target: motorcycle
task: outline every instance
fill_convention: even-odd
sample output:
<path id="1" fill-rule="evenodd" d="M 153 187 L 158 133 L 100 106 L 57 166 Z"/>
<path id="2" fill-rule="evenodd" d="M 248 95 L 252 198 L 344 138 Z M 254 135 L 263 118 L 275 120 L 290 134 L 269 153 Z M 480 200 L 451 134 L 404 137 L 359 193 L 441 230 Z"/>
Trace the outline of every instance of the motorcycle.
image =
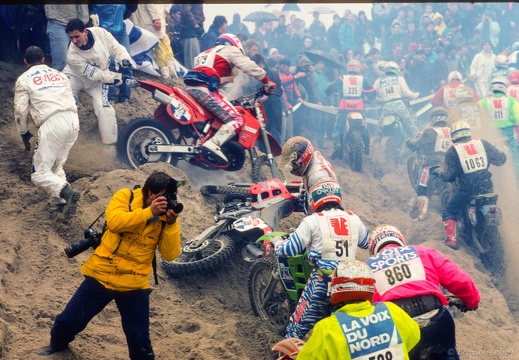
<path id="1" fill-rule="evenodd" d="M 281 232 L 274 232 L 264 235 L 256 241 L 263 247 L 262 255 L 254 262 L 250 270 L 248 280 L 248 290 L 251 306 L 255 315 L 267 320 L 270 328 L 275 332 L 283 336 L 290 317 L 294 311 L 298 300 L 305 287 L 313 267 L 306 259 L 306 254 L 287 257 L 277 256 L 274 251 L 272 240 L 278 237 L 284 237 L 289 235 Z"/>
<path id="2" fill-rule="evenodd" d="M 401 122 L 397 117 L 393 115 L 383 117 L 380 124 L 382 137 L 387 137 L 384 149 L 385 149 L 385 160 L 386 164 L 392 164 L 396 167 L 398 167 L 401 161 L 401 157 L 403 152 L 403 146 L 405 142 L 405 132 L 403 126 Z"/>
<path id="3" fill-rule="evenodd" d="M 408 178 L 414 190 L 417 186 L 419 184 L 427 187 L 427 196 L 430 200 L 434 194 L 440 198 L 440 207 L 438 210 L 441 212 L 447 204 L 449 199 L 442 195 L 445 189 L 449 188 L 448 183 L 443 182 L 440 178 L 431 174 L 427 171 L 423 171 L 425 159 L 421 156 L 419 152 L 414 152 L 408 157 L 407 164 L 407 168 Z M 432 168 L 433 167 L 429 167 L 428 170 Z"/>
<path id="4" fill-rule="evenodd" d="M 241 169 L 245 162 L 247 149 L 252 163 L 252 182 L 258 182 L 272 177 L 283 179 L 283 175 L 278 169 L 274 157 L 281 155 L 281 146 L 273 136 L 266 131 L 265 124 L 266 120 L 263 105 L 258 99 L 266 94 L 262 88 L 254 95 L 240 97 L 232 102 L 244 119 L 244 125 L 238 134 L 222 146 L 222 151 L 228 159 L 228 163 L 220 164 L 210 153 L 202 151 L 202 145 L 218 131 L 223 122 L 198 104 L 198 102 L 183 90 L 176 87 L 170 87 L 153 81 L 138 80 L 140 87 L 152 93 L 153 98 L 160 103 L 154 113 L 154 118 L 139 118 L 131 121 L 122 128 L 116 145 L 118 157 L 132 169 L 149 162 L 168 162 L 176 166 L 179 160 L 185 160 L 191 164 L 207 170 L 215 170 L 236 171 Z M 256 147 L 257 141 L 261 142 L 265 151 L 265 155 L 259 155 Z M 265 168 L 269 169 L 269 175 L 265 176 Z"/>
<path id="5" fill-rule="evenodd" d="M 499 230 L 499 226 L 502 222 L 502 216 L 501 211 L 497 205 L 498 194 L 491 193 L 472 196 L 469 202 L 461 212 L 457 224 L 457 233 L 476 253 L 485 267 L 495 275 L 502 276 L 505 272 L 505 261 L 504 250 L 501 237 Z M 450 186 L 442 194 L 443 201 L 447 204 L 452 194 L 453 190 Z"/>
<path id="6" fill-rule="evenodd" d="M 248 253 L 254 254 L 256 258 L 261 251 L 255 243 L 258 238 L 277 229 L 281 220 L 294 212 L 308 213 L 307 207 L 306 196 L 302 181 L 295 181 L 286 185 L 280 179 L 275 178 L 255 184 L 233 184 L 221 187 L 213 185 L 207 185 L 202 188 L 202 193 L 209 194 L 221 193 L 226 194 L 223 207 L 218 206 L 215 216 L 215 223 L 193 239 L 188 241 L 184 244 L 178 257 L 172 261 L 163 261 L 162 264 L 166 272 L 173 277 L 211 271 L 227 261 L 234 251 L 236 242 L 244 242 Z"/>
<path id="7" fill-rule="evenodd" d="M 347 120 L 344 138 L 345 149 L 347 154 L 348 154 L 349 164 L 352 169 L 357 172 L 361 172 L 363 164 L 363 156 L 366 151 L 363 135 L 367 133 L 367 127 L 366 122 L 362 114 L 357 112 L 358 113 L 350 113 L 347 118 Z M 367 140 L 367 145 L 369 148 L 369 140 Z"/>

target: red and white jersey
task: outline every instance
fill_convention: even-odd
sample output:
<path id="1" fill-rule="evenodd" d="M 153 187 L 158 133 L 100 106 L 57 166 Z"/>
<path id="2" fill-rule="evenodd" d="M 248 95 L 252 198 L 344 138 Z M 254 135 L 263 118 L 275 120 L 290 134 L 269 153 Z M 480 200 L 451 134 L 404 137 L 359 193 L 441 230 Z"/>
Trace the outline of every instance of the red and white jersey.
<path id="1" fill-rule="evenodd" d="M 463 172 L 466 174 L 472 173 L 477 171 L 484 170 L 488 168 L 488 160 L 487 156 L 486 151 L 482 142 L 480 139 L 474 139 L 466 143 L 459 143 L 453 144 L 456 151 L 458 155 Z"/>
<path id="2" fill-rule="evenodd" d="M 432 127 L 432 128 L 437 134 L 434 151 L 437 152 L 441 152 L 445 153 L 452 144 L 450 132 L 450 128 L 448 127 Z"/>
<path id="3" fill-rule="evenodd" d="M 343 97 L 348 98 L 362 98 L 363 82 L 363 75 L 355 75 L 345 74 L 343 77 Z"/>
<path id="4" fill-rule="evenodd" d="M 218 76 L 220 79 L 220 87 L 233 81 L 238 74 L 240 69 L 246 74 L 260 81 L 266 76 L 266 72 L 247 56 L 243 54 L 239 48 L 231 46 L 218 45 L 211 49 L 205 51 L 196 56 L 194 60 L 194 66 L 193 71 L 198 71 L 211 76 Z"/>

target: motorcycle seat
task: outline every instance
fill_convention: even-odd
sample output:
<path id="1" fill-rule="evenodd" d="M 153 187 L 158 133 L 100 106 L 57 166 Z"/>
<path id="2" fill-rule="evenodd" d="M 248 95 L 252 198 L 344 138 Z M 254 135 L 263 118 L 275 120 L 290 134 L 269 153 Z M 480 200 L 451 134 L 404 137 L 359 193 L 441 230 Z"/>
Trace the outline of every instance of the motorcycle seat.
<path id="1" fill-rule="evenodd" d="M 481 194 L 473 196 L 471 202 L 477 206 L 480 206 L 488 204 L 494 204 L 496 203 L 498 198 L 498 194 L 493 193 L 490 193 L 486 194 Z"/>
<path id="2" fill-rule="evenodd" d="M 282 201 L 279 202 L 265 208 L 260 212 L 260 216 L 263 221 L 271 227 L 271 229 L 275 231 L 278 227 L 281 219 L 289 215 L 293 210 L 292 202 L 283 198 Z"/>

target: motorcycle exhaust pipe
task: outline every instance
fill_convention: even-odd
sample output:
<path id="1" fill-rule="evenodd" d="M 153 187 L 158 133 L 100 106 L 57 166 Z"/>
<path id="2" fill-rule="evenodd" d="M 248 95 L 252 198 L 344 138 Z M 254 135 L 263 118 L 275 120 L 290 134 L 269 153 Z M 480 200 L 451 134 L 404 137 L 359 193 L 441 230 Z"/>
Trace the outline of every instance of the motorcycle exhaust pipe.
<path id="1" fill-rule="evenodd" d="M 158 90 L 154 90 L 152 95 L 153 99 L 159 102 L 164 105 L 166 105 L 170 103 L 171 99 L 171 97 L 163 92 Z"/>
<path id="2" fill-rule="evenodd" d="M 247 252 L 255 258 L 259 258 L 263 257 L 263 250 L 257 247 L 256 244 L 251 244 L 253 243 L 249 244 L 246 247 Z"/>

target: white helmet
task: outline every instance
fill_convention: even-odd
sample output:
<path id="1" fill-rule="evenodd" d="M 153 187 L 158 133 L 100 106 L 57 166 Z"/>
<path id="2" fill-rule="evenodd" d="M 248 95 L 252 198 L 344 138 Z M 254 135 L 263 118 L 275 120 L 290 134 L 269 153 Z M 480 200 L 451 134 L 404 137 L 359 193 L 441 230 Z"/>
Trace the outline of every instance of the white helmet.
<path id="1" fill-rule="evenodd" d="M 337 266 L 332 275 L 330 283 L 330 304 L 335 305 L 347 301 L 351 301 L 366 300 L 371 301 L 373 297 L 375 289 L 375 280 L 373 272 L 367 264 L 361 261 L 353 259 L 346 259 Z"/>
<path id="2" fill-rule="evenodd" d="M 504 94 L 507 94 L 509 83 L 508 79 L 502 76 L 498 76 L 493 79 L 491 85 L 490 89 L 493 93 L 500 92 Z"/>
<path id="3" fill-rule="evenodd" d="M 389 61 L 385 63 L 384 67 L 384 71 L 387 73 L 389 72 L 394 74 L 397 75 L 399 74 L 399 66 L 396 62 L 392 61 Z"/>
<path id="4" fill-rule="evenodd" d="M 395 244 L 401 246 L 406 246 L 405 240 L 403 236 L 399 230 L 395 227 L 391 225 L 387 224 L 383 224 L 378 226 L 370 232 L 369 240 L 370 246 L 370 253 L 372 256 L 377 255 L 384 246 L 391 244 Z"/>
<path id="5" fill-rule="evenodd" d="M 462 81 L 462 76 L 460 72 L 456 71 L 453 71 L 449 73 L 448 77 L 448 81 L 449 83 L 454 80 Z"/>
<path id="6" fill-rule="evenodd" d="M 240 40 L 236 35 L 229 33 L 224 33 L 219 36 L 216 41 L 215 45 L 221 45 L 232 46 L 236 47 L 240 49 L 243 54 L 244 50 L 242 44 Z"/>

